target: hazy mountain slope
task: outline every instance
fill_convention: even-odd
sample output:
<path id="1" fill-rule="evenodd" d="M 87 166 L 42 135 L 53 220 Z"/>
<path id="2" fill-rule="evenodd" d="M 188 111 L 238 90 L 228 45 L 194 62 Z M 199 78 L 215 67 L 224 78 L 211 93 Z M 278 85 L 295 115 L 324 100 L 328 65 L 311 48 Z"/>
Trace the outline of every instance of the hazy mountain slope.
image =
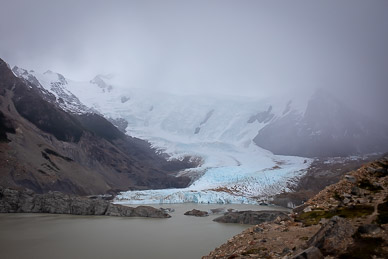
<path id="1" fill-rule="evenodd" d="M 0 60 L 0 119 L 1 147 L 0 158 L 1 170 L 0 185 L 8 187 L 27 187 L 38 192 L 45 192 L 51 190 L 57 190 L 69 193 L 85 194 L 102 193 L 114 189 L 131 189 L 183 187 L 188 184 L 189 179 L 169 176 L 167 172 L 188 167 L 187 161 L 181 162 L 168 162 L 163 158 L 155 154 L 146 142 L 126 136 L 105 119 L 97 114 L 84 114 L 74 115 L 62 110 L 58 104 L 57 97 L 28 81 L 16 78 L 4 61 Z"/>
<path id="2" fill-rule="evenodd" d="M 323 90 L 318 90 L 310 99 L 304 114 L 290 113 L 286 116 L 277 118 L 260 130 L 258 134 L 254 139 L 255 143 L 260 146 L 271 151 L 276 154 L 312 157 L 327 156 L 343 156 L 388 151 L 388 126 L 380 122 L 368 118 L 349 109 L 332 95 Z"/>

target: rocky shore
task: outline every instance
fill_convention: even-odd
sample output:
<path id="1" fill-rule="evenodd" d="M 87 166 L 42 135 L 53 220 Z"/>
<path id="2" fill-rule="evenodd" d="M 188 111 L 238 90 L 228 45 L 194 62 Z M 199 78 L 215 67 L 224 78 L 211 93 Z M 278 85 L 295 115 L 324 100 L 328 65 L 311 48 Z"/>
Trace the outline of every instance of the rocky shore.
<path id="1" fill-rule="evenodd" d="M 349 172 L 337 183 L 327 187 L 300 207 L 295 208 L 288 219 L 278 217 L 269 223 L 264 223 L 253 226 L 235 236 L 203 258 L 266 258 L 299 259 L 340 258 L 388 258 L 388 155 L 374 162 L 366 164 L 357 170 Z"/>
<path id="2" fill-rule="evenodd" d="M 221 216 L 215 219 L 214 220 L 214 221 L 222 223 L 231 223 L 248 224 L 252 225 L 257 224 L 261 224 L 261 223 L 274 221 L 276 219 L 281 220 L 285 220 L 289 219 L 289 217 L 285 212 L 277 211 L 236 211 L 234 212 L 228 212 Z"/>
<path id="3" fill-rule="evenodd" d="M 30 190 L 16 190 L 0 187 L 0 213 L 43 213 L 62 214 L 85 215 L 102 215 L 109 216 L 132 217 L 168 218 L 171 217 L 169 214 L 159 209 L 148 206 L 139 206 L 135 208 L 113 204 L 110 202 L 101 198 L 92 197 L 93 199 L 89 198 L 69 195 L 58 192 L 51 192 L 43 194 L 37 194 Z"/>

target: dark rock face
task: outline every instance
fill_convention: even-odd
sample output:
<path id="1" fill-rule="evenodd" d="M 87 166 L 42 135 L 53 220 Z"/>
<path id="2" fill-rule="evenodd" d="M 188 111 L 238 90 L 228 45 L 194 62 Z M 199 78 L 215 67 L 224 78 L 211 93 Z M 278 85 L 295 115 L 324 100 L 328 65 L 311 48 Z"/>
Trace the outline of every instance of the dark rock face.
<path id="1" fill-rule="evenodd" d="M 324 257 L 321 252 L 317 247 L 312 246 L 293 257 L 291 258 L 294 259 L 323 259 Z"/>
<path id="2" fill-rule="evenodd" d="M 363 234 L 376 234 L 381 232 L 382 230 L 380 226 L 376 224 L 365 224 L 367 225 L 363 225 L 358 228 L 358 233 Z"/>
<path id="3" fill-rule="evenodd" d="M 115 119 L 111 118 L 107 118 L 112 124 L 118 128 L 121 132 L 126 133 L 126 129 L 128 125 L 128 123 L 125 119 L 121 118 L 117 118 Z"/>
<path id="4" fill-rule="evenodd" d="M 7 137 L 6 133 L 15 133 L 15 129 L 13 128 L 12 124 L 4 115 L 0 110 L 0 142 L 9 142 L 9 140 Z"/>
<path id="5" fill-rule="evenodd" d="M 85 215 L 103 215 L 110 216 L 133 217 L 169 218 L 170 215 L 158 209 L 147 206 L 141 206 L 134 208 L 114 204 L 102 199 L 90 199 L 82 197 L 68 195 L 58 192 L 51 192 L 44 194 L 36 194 L 30 190 L 22 191 L 0 188 L 0 213 L 43 213 L 62 214 Z"/>
<path id="6" fill-rule="evenodd" d="M 248 224 L 253 225 L 260 224 L 265 222 L 269 222 L 273 221 L 279 217 L 280 220 L 285 220 L 289 219 L 289 217 L 286 213 L 278 211 L 241 211 L 237 212 L 228 212 L 226 213 L 222 216 L 215 219 L 214 220 L 214 221 L 222 223 L 231 223 Z"/>
<path id="7" fill-rule="evenodd" d="M 209 216 L 208 212 L 204 211 L 196 210 L 198 209 L 193 209 L 193 210 L 185 212 L 184 215 L 191 216 L 202 217 Z"/>
<path id="8" fill-rule="evenodd" d="M 320 249 L 324 255 L 332 255 L 339 254 L 346 250 L 348 244 L 352 242 L 352 236 L 355 232 L 354 227 L 345 219 L 341 218 L 337 216 L 334 216 L 324 225 L 321 228 L 307 243 L 310 246 L 314 246 Z"/>
<path id="9" fill-rule="evenodd" d="M 252 123 L 256 121 L 258 121 L 260 123 L 267 123 L 275 116 L 273 115 L 275 114 L 271 113 L 272 109 L 272 105 L 271 107 L 270 105 L 267 111 L 260 112 L 255 115 L 251 116 L 247 122 L 248 123 Z"/>
<path id="10" fill-rule="evenodd" d="M 96 135 L 111 142 L 112 141 L 116 139 L 121 139 L 125 138 L 125 135 L 114 126 L 113 124 L 103 117 L 97 114 L 83 114 L 78 116 L 79 121 L 83 127 L 84 128 L 89 131 L 94 133 Z"/>
<path id="11" fill-rule="evenodd" d="M 323 90 L 319 90 L 314 95 L 309 102 L 304 114 L 293 111 L 291 111 L 280 117 L 273 120 L 259 131 L 258 135 L 254 138 L 254 142 L 259 146 L 279 155 L 292 155 L 308 157 L 343 156 L 376 152 L 386 152 L 388 149 L 388 127 L 384 124 L 370 119 L 354 112 L 350 110 L 333 96 Z"/>
<path id="12" fill-rule="evenodd" d="M 20 83 L 15 86 L 12 100 L 18 113 L 43 131 L 52 134 L 59 140 L 69 142 L 78 142 L 82 136 L 83 130 L 81 124 L 74 117 L 62 110 L 56 108 L 54 104 L 42 100 L 36 89 L 26 87 L 24 84 Z"/>

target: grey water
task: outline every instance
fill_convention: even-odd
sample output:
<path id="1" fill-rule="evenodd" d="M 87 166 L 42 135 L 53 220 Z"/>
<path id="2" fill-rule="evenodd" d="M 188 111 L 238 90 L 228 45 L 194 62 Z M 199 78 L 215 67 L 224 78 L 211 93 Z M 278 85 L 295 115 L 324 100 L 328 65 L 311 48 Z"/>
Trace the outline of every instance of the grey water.
<path id="1" fill-rule="evenodd" d="M 184 212 L 192 209 L 209 210 L 213 208 L 233 208 L 239 210 L 257 210 L 280 209 L 265 206 L 251 205 L 209 205 L 187 204 L 171 204 L 167 205 L 152 205 L 158 208 L 162 206 L 176 209 L 169 214 L 173 217 L 166 219 L 133 218 L 94 216 L 54 215 L 56 214 L 0 214 L 0 258 L 12 259 L 35 258 L 80 258 L 84 259 L 93 258 L 133 258 L 137 259 L 158 258 L 200 258 L 225 242 L 230 238 L 248 227 L 247 225 L 215 223 L 211 220 L 221 215 L 212 215 L 204 217 L 183 216 Z"/>

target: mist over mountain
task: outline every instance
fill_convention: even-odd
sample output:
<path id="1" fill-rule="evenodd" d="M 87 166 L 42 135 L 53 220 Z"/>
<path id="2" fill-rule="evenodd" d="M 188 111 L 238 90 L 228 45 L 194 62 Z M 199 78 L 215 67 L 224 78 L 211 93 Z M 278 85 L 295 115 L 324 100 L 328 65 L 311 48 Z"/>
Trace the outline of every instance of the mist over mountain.
<path id="1" fill-rule="evenodd" d="M 384 11 L 388 7 L 386 2 L 376 1 L 371 4 L 363 1 L 320 1 L 314 4 L 302 0 L 280 5 L 271 1 L 246 1 L 242 4 L 231 1 L 197 1 L 193 2 L 171 1 L 118 1 L 113 5 L 104 1 L 58 2 L 40 1 L 8 1 L 7 9 L 0 9 L 0 32 L 3 37 L 0 47 L 0 55 L 13 66 L 13 74 L 27 82 L 42 99 L 66 114 L 63 120 L 56 121 L 56 111 L 43 117 L 36 98 L 32 98 L 28 91 L 18 92 L 20 98 L 15 101 L 20 115 L 61 141 L 79 142 L 87 131 L 110 141 L 127 138 L 124 134 L 147 141 L 155 150 L 183 163 L 196 161 L 199 168 L 175 172 L 189 177 L 196 194 L 187 198 L 189 192 L 181 191 L 170 199 L 203 199 L 235 201 L 237 196 L 225 197 L 214 191 L 224 187 L 236 190 L 245 197 L 265 195 L 282 191 L 309 165 L 309 160 L 282 156 L 318 157 L 360 155 L 387 151 L 388 78 L 384 68 L 388 66 L 388 19 Z M 7 137 L 10 123 L 6 115 L 3 119 L 3 137 Z M 279 166 L 277 174 L 270 174 L 269 169 Z M 158 193 L 148 199 L 162 199 Z"/>
<path id="2" fill-rule="evenodd" d="M 220 94 L 261 97 L 277 95 L 283 93 L 311 91 L 318 88 L 326 89 L 352 109 L 386 123 L 388 84 L 386 69 L 388 65 L 388 19 L 385 11 L 388 7 L 387 1 L 335 0 L 311 2 L 302 0 L 279 4 L 272 1 L 208 1 L 117 1 L 113 4 L 103 1 L 13 1 L 3 0 L 1 4 L 7 8 L 0 8 L 0 33 L 1 37 L 0 56 L 12 65 L 16 65 L 43 73 L 48 69 L 58 71 L 68 78 L 78 81 L 89 81 L 99 74 L 103 75 L 115 73 L 122 86 L 128 88 L 145 88 L 151 91 L 161 91 L 185 94 L 222 95 Z"/>
<path id="3" fill-rule="evenodd" d="M 128 89 L 116 84 L 113 75 L 108 76 L 98 75 L 87 81 L 75 81 L 65 78 L 62 74 L 50 71 L 43 73 L 29 71 L 15 66 L 12 70 L 15 75 L 37 88 L 49 102 L 72 114 L 77 115 L 79 126 L 61 124 L 62 131 L 57 132 L 54 124 L 47 127 L 45 121 L 41 127 L 63 141 L 79 141 L 84 129 L 89 130 L 111 142 L 122 138 L 123 132 L 127 135 L 148 141 L 157 152 L 162 152 L 178 162 L 175 166 L 166 164 L 163 168 L 178 169 L 178 176 L 189 176 L 191 185 L 182 189 L 132 191 L 122 194 L 119 199 L 141 203 L 173 202 L 236 203 L 254 203 L 253 197 L 268 197 L 283 191 L 292 186 L 303 173 L 312 161 L 302 157 L 316 158 L 353 155 L 357 156 L 388 151 L 388 128 L 385 124 L 368 117 L 351 109 L 335 96 L 323 89 L 308 93 L 267 98 L 247 98 L 226 96 L 176 95 L 164 92 L 155 92 L 144 89 Z M 38 119 L 40 113 L 35 114 L 34 109 L 18 110 L 24 116 L 33 121 Z M 184 166 L 198 165 L 196 169 L 184 170 Z M 138 151 L 123 150 L 127 153 L 137 156 Z M 162 161 L 153 161 L 152 165 L 163 166 Z M 24 101 L 24 107 L 28 106 L 29 102 Z M 112 122 L 117 128 L 113 127 L 108 121 Z"/>
<path id="4" fill-rule="evenodd" d="M 291 1 L 253 0 L 114 0 L 0 0 L 0 258 L 197 258 L 229 240 L 204 258 L 324 258 L 387 258 L 388 244 L 388 115 L 388 0 L 295 0 Z M 97 216 L 166 218 L 161 220 L 102 218 Z M 221 223 L 253 224 L 239 235 L 240 225 L 227 226 Z M 40 213 L 86 215 L 90 217 L 50 215 Z"/>
<path id="5" fill-rule="evenodd" d="M 274 121 L 259 131 L 258 135 L 253 139 L 256 144 L 277 154 L 313 157 L 326 156 L 342 156 L 371 153 L 376 152 L 386 152 L 388 149 L 388 127 L 383 120 L 375 120 L 368 117 L 362 113 L 358 113 L 348 107 L 334 96 L 322 89 L 318 89 L 309 100 L 306 109 L 304 113 L 299 113 L 291 112 L 285 116 Z"/>
<path id="6" fill-rule="evenodd" d="M 127 130 L 130 135 L 145 131 L 152 135 L 145 138 L 163 138 L 167 135 L 172 143 L 175 137 L 179 139 L 187 138 L 186 142 L 217 141 L 250 145 L 252 140 L 259 146 L 281 155 L 293 155 L 309 157 L 320 157 L 356 155 L 388 151 L 388 126 L 383 119 L 377 120 L 349 107 L 343 100 L 322 88 L 309 93 L 274 96 L 270 98 L 243 98 L 227 96 L 177 95 L 162 92 L 156 93 L 139 89 L 126 89 L 116 84 L 114 75 L 105 76 L 98 75 L 88 82 L 78 82 L 67 79 L 61 74 L 49 71 L 42 74 L 20 68 L 15 66 L 12 71 L 18 76 L 38 85 L 43 89 L 55 95 L 62 109 L 81 114 L 93 111 L 104 115 L 125 132 Z"/>

